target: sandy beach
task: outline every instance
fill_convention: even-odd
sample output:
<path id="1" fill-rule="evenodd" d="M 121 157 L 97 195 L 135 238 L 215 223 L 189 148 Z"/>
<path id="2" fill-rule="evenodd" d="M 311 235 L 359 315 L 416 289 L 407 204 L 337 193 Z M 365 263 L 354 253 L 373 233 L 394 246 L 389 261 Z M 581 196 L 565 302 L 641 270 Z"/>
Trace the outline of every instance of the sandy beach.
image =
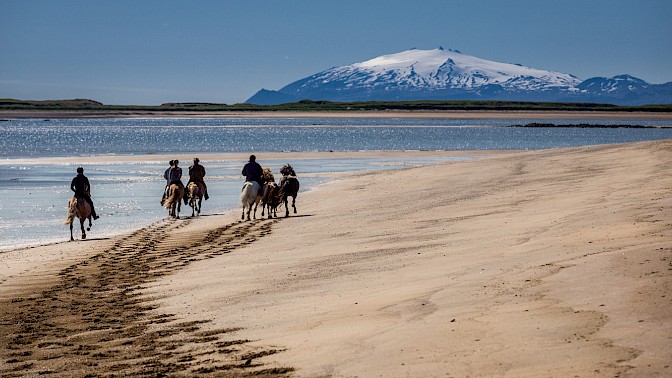
<path id="1" fill-rule="evenodd" d="M 672 140 L 522 152 L 493 152 L 472 160 L 390 171 L 345 174 L 297 198 L 298 213 L 286 218 L 240 222 L 238 212 L 159 222 L 135 232 L 112 238 L 60 243 L 0 252 L 0 376 L 250 376 L 343 377 L 612 377 L 672 376 L 672 174 Z"/>

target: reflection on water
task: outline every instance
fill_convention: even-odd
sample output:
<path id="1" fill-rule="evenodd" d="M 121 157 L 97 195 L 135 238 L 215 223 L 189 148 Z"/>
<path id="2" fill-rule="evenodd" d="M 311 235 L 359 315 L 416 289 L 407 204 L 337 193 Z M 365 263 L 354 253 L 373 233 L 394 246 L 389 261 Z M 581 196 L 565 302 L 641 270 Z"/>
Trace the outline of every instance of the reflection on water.
<path id="1" fill-rule="evenodd" d="M 545 119 L 417 119 L 311 118 L 252 119 L 218 118 L 214 119 L 89 119 L 67 120 L 10 120 L 0 124 L 3 137 L 3 147 L 0 151 L 0 157 L 24 157 L 123 154 L 207 153 L 261 151 L 265 152 L 298 151 L 429 150 L 487 150 L 538 149 L 672 138 L 672 129 L 603 129 L 554 127 L 550 128 L 510 128 L 505 125 L 534 123 L 573 124 L 583 123 L 602 124 L 622 124 L 624 120 Z M 626 123 L 648 126 L 670 126 L 670 121 L 654 121 L 634 118 Z"/>

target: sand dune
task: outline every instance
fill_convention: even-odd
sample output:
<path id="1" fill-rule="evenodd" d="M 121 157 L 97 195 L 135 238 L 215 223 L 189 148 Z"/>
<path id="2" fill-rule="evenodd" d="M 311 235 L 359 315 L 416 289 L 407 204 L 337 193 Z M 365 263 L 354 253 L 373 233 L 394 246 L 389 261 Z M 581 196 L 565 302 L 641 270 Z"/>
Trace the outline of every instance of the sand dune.
<path id="1" fill-rule="evenodd" d="M 248 374 L 351 377 L 578 376 L 670 376 L 672 356 L 671 278 L 672 260 L 672 141 L 497 154 L 473 160 L 388 172 L 351 174 L 297 198 L 298 216 L 238 223 L 238 213 L 175 221 L 167 220 L 119 238 L 20 249 L 0 254 L 0 376 L 24 376 L 50 372 L 56 375 L 244 375 Z"/>

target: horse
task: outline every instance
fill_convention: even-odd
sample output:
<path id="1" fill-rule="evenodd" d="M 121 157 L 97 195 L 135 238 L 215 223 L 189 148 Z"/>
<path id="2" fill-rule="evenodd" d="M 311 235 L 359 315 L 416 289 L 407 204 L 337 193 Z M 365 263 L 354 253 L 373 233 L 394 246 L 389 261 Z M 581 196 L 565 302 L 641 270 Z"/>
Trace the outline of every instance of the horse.
<path id="1" fill-rule="evenodd" d="M 189 204 L 192 208 L 192 218 L 196 213 L 196 216 L 200 215 L 201 206 L 203 197 L 205 192 L 205 190 L 202 184 L 198 184 L 194 182 L 190 182 L 188 185 L 187 190 L 189 194 Z"/>
<path id="2" fill-rule="evenodd" d="M 292 196 L 292 205 L 295 215 L 297 212 L 295 202 L 296 198 L 298 194 L 300 185 L 295 172 L 291 165 L 287 164 L 280 169 L 280 173 L 281 173 L 283 177 L 280 184 L 280 194 L 285 206 L 286 213 L 285 217 L 289 217 L 288 202 L 288 197 Z"/>
<path id="3" fill-rule="evenodd" d="M 83 240 L 86 239 L 86 233 L 84 229 L 84 223 L 87 218 L 89 223 L 86 231 L 90 231 L 92 224 L 92 219 L 91 207 L 85 199 L 81 198 L 74 197 L 69 200 L 68 207 L 68 215 L 65 224 L 70 224 L 70 232 L 71 236 L 70 241 L 74 241 L 73 232 L 73 222 L 75 217 L 79 218 L 82 235 L 81 239 Z"/>
<path id="4" fill-rule="evenodd" d="M 241 220 L 245 220 L 245 211 L 247 207 L 247 220 L 250 221 L 250 213 L 252 210 L 252 206 L 255 205 L 255 210 L 259 200 L 258 194 L 260 190 L 260 186 L 258 182 L 254 181 L 246 181 L 243 186 L 241 191 L 240 200 L 242 207 L 242 211 Z M 256 219 L 256 210 L 253 218 Z"/>
<path id="5" fill-rule="evenodd" d="M 263 168 L 263 173 L 262 178 L 263 184 L 261 184 L 260 189 L 255 200 L 254 215 L 256 220 L 256 215 L 257 207 L 260 202 L 262 203 L 262 218 L 264 214 L 265 206 L 263 204 L 263 200 L 267 185 L 271 184 L 271 183 L 275 185 L 275 181 L 274 176 L 270 168 Z"/>
<path id="6" fill-rule="evenodd" d="M 181 185 L 175 184 L 171 184 L 168 189 L 167 196 L 166 200 L 164 202 L 164 206 L 168 209 L 169 215 L 174 218 L 179 219 L 179 213 L 181 209 L 181 201 L 184 195 L 184 190 Z"/>
<path id="7" fill-rule="evenodd" d="M 277 207 L 281 204 L 282 198 L 279 191 L 280 187 L 273 181 L 272 182 L 268 182 L 264 185 L 261 203 L 262 203 L 262 211 L 261 215 L 264 216 L 264 212 L 267 208 L 268 212 L 268 218 L 271 219 L 274 215 L 277 219 Z"/>

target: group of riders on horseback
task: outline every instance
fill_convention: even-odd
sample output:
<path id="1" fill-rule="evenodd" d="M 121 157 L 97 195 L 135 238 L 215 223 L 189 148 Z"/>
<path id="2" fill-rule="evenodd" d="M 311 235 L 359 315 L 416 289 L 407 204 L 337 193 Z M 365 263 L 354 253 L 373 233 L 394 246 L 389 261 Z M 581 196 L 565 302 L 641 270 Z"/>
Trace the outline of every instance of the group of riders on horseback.
<path id="1" fill-rule="evenodd" d="M 170 167 L 164 172 L 164 177 L 167 182 L 161 202 L 162 207 L 163 206 L 167 195 L 167 192 L 171 184 L 175 184 L 179 186 L 184 194 L 183 198 L 185 205 L 188 203 L 190 197 L 189 193 L 185 188 L 181 181 L 182 175 L 182 169 L 178 165 L 180 160 L 171 160 L 169 163 Z M 209 196 L 207 192 L 207 187 L 204 181 L 204 177 L 206 174 L 205 168 L 199 164 L 200 160 L 197 158 L 193 158 L 193 165 L 189 167 L 188 171 L 189 175 L 189 180 L 186 187 L 192 182 L 199 186 L 205 200 L 208 200 Z"/>
<path id="2" fill-rule="evenodd" d="M 241 196 L 244 215 L 246 206 L 248 206 L 248 221 L 252 203 L 255 205 L 254 210 L 256 219 L 256 206 L 261 200 L 264 208 L 268 207 L 268 216 L 271 217 L 271 210 L 275 211 L 278 205 L 284 200 L 287 217 L 289 213 L 287 206 L 287 197 L 293 197 L 292 205 L 296 214 L 295 199 L 299 189 L 299 184 L 294 171 L 290 165 L 283 166 L 279 171 L 283 176 L 279 187 L 275 182 L 270 169 L 261 167 L 256 161 L 255 155 L 251 155 L 248 162 L 243 168 L 242 173 L 246 180 Z M 169 162 L 170 166 L 164 173 L 166 184 L 160 204 L 168 208 L 171 216 L 178 217 L 180 204 L 180 200 L 184 201 L 185 205 L 190 204 L 195 211 L 200 214 L 201 198 L 208 200 L 209 196 L 204 179 L 206 172 L 199 159 L 194 157 L 193 164 L 188 168 L 189 178 L 186 190 L 181 180 L 182 176 L 182 168 L 178 166 L 179 160 L 173 160 Z M 70 224 L 71 240 L 74 240 L 72 234 L 74 216 L 79 217 L 82 231 L 82 240 L 86 237 L 84 230 L 84 220 L 89 219 L 89 229 L 91 225 L 91 218 L 98 219 L 90 193 L 91 187 L 82 167 L 77 167 L 77 176 L 72 179 L 71 186 L 74 195 L 69 204 L 69 214 L 65 224 Z M 262 208 L 262 217 L 265 212 Z M 250 201 L 246 197 L 251 197 Z M 248 190 L 249 186 L 253 187 Z"/>
<path id="3" fill-rule="evenodd" d="M 289 165 L 283 166 L 280 170 L 282 177 L 279 185 L 276 184 L 272 172 L 267 168 L 262 168 L 256 161 L 255 155 L 251 155 L 248 162 L 244 167 L 241 174 L 246 177 L 246 181 L 242 189 L 240 199 L 243 209 L 241 219 L 245 219 L 245 215 L 247 212 L 247 220 L 250 220 L 250 214 L 254 204 L 254 211 L 253 216 L 256 220 L 256 212 L 257 206 L 261 201 L 262 205 L 262 211 L 261 215 L 264 216 L 264 212 L 268 209 L 268 217 L 277 216 L 277 207 L 284 201 L 286 213 L 285 216 L 289 216 L 288 203 L 288 197 L 292 197 L 292 206 L 296 214 L 295 200 L 299 190 L 299 183 L 293 168 Z"/>

